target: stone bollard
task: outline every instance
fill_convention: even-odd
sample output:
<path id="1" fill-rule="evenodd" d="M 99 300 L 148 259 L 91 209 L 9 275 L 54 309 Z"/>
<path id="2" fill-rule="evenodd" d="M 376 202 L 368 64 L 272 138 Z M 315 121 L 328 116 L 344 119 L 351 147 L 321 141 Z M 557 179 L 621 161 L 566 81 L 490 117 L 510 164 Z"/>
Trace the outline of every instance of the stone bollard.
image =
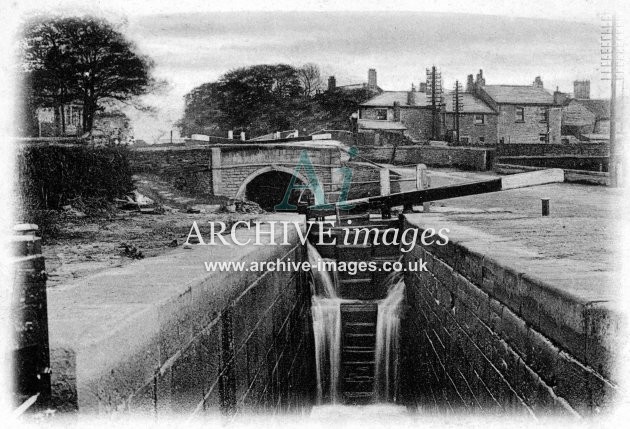
<path id="1" fill-rule="evenodd" d="M 549 216 L 549 198 L 543 198 L 541 199 L 542 207 L 542 216 Z"/>
<path id="2" fill-rule="evenodd" d="M 229 130 L 228 133 L 228 139 L 232 139 L 234 138 L 233 131 L 234 130 Z"/>
<path id="3" fill-rule="evenodd" d="M 241 141 L 245 141 L 245 132 L 241 132 L 240 135 L 240 139 Z"/>

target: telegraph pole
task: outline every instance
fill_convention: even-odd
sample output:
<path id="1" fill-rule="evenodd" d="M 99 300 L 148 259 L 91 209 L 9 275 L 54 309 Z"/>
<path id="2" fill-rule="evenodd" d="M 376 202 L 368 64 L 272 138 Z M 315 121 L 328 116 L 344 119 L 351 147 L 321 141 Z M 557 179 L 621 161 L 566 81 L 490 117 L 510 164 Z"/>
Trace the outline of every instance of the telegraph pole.
<path id="1" fill-rule="evenodd" d="M 432 134 L 431 138 L 435 140 L 439 138 L 438 133 L 438 123 L 439 119 L 438 114 L 438 110 L 442 103 L 442 96 L 441 75 L 433 65 L 430 69 L 426 69 L 427 79 L 427 94 L 432 111 Z"/>
<path id="2" fill-rule="evenodd" d="M 610 79 L 611 83 L 610 114 L 610 133 L 609 164 L 610 186 L 616 188 L 619 184 L 619 175 L 624 173 L 621 167 L 621 162 L 623 157 L 619 152 L 617 137 L 617 79 L 623 79 L 622 71 L 618 70 L 619 66 L 618 49 L 618 22 L 615 14 L 602 17 L 603 25 L 603 29 L 601 39 L 602 68 L 603 80 Z"/>
<path id="3" fill-rule="evenodd" d="M 459 144 L 460 138 L 460 115 L 462 108 L 462 101 L 463 103 L 461 92 L 461 86 L 459 82 L 460 81 L 456 81 L 454 91 L 453 97 L 454 115 L 454 123 L 455 127 L 456 139 L 455 143 Z"/>

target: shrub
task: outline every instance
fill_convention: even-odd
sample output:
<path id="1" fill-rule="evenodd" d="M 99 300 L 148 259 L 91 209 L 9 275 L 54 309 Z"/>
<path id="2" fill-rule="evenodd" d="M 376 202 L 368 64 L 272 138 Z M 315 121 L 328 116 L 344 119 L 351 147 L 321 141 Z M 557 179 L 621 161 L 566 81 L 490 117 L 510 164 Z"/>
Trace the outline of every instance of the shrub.
<path id="1" fill-rule="evenodd" d="M 134 189 L 126 149 L 122 147 L 93 148 L 78 146 L 29 146 L 19 149 L 17 164 L 17 190 L 23 219 L 32 218 L 34 212 L 54 210 L 60 210 L 64 205 L 81 203 L 85 209 L 92 205 L 100 206 L 126 194 Z"/>

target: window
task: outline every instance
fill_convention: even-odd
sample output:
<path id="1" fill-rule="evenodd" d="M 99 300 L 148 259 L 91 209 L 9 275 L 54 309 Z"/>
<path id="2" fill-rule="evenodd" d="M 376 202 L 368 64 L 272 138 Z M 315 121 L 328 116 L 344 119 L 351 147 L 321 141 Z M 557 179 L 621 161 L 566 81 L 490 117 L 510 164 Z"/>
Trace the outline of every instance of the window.
<path id="1" fill-rule="evenodd" d="M 377 120 L 387 120 L 387 109 L 376 109 L 375 111 L 375 115 Z"/>
<path id="2" fill-rule="evenodd" d="M 477 125 L 484 125 L 485 123 L 485 115 L 483 114 L 475 114 L 474 117 L 474 124 Z"/>
<path id="3" fill-rule="evenodd" d="M 478 137 L 479 144 L 480 143 L 484 143 L 485 141 L 485 137 Z"/>
<path id="4" fill-rule="evenodd" d="M 524 107 L 516 107 L 516 122 L 524 122 Z"/>
<path id="5" fill-rule="evenodd" d="M 546 123 L 548 120 L 548 108 L 544 107 L 540 107 L 539 110 L 540 122 L 542 123 Z"/>
<path id="6" fill-rule="evenodd" d="M 462 136 L 461 138 L 460 136 L 460 143 L 465 144 L 470 144 L 470 137 L 466 136 Z"/>
<path id="7" fill-rule="evenodd" d="M 541 133 L 540 135 L 539 133 L 539 138 L 540 142 L 547 142 L 547 134 L 545 133 Z"/>

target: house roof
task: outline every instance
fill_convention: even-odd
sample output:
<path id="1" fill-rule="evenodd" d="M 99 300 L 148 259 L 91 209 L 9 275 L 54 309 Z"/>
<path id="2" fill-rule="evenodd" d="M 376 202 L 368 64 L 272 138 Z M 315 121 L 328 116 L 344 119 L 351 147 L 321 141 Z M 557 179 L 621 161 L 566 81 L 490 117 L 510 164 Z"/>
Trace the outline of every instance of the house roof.
<path id="1" fill-rule="evenodd" d="M 415 92 L 415 103 L 411 105 L 407 104 L 408 99 L 407 95 L 408 91 L 384 91 L 384 92 L 368 100 L 360 105 L 363 107 L 393 107 L 394 102 L 398 102 L 401 107 L 425 107 L 429 105 L 427 99 L 426 94 L 421 92 Z"/>
<path id="2" fill-rule="evenodd" d="M 367 89 L 369 84 L 365 83 L 353 83 L 355 84 L 339 85 L 336 87 L 339 89 L 348 91 L 352 90 L 363 89 Z M 381 92 L 382 92 L 382 89 L 377 85 L 375 88 L 376 91 Z"/>
<path id="3" fill-rule="evenodd" d="M 562 109 L 562 124 L 569 126 L 580 126 L 593 125 L 596 119 L 595 114 L 588 109 L 577 100 L 571 100 L 567 106 Z"/>
<path id="4" fill-rule="evenodd" d="M 535 87 L 530 85 L 487 85 L 482 87 L 485 92 L 498 104 L 543 104 L 550 105 L 554 104 L 554 96 L 544 89 Z"/>
<path id="5" fill-rule="evenodd" d="M 375 120 L 365 119 L 358 119 L 358 125 L 360 129 L 367 129 L 390 130 L 401 130 L 403 131 L 407 129 L 402 122 L 394 121 Z"/>
<path id="6" fill-rule="evenodd" d="M 496 112 L 480 99 L 476 97 L 471 93 L 461 93 L 462 105 L 459 113 L 473 113 L 496 114 Z M 445 108 L 446 112 L 450 113 L 454 113 L 453 91 L 448 91 L 444 93 Z"/>
<path id="7" fill-rule="evenodd" d="M 609 119 L 610 117 L 610 101 L 606 100 L 598 99 L 575 99 L 575 103 L 576 102 L 583 106 L 595 115 L 596 120 Z"/>

